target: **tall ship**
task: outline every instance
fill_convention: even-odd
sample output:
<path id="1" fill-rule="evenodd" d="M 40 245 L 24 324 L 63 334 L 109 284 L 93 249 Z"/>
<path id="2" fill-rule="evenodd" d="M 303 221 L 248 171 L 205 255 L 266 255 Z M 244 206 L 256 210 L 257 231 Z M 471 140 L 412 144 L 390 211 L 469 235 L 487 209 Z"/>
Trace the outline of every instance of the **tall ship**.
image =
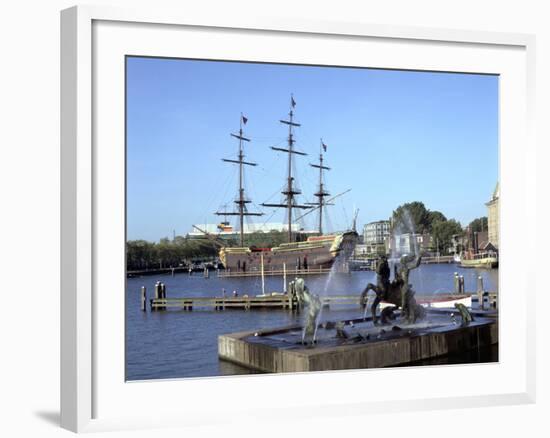
<path id="1" fill-rule="evenodd" d="M 238 193 L 234 203 L 236 208 L 233 212 L 218 211 L 214 214 L 221 216 L 238 216 L 240 227 L 238 247 L 222 246 L 219 252 L 220 259 L 227 271 L 235 273 L 248 273 L 252 272 L 290 270 L 327 272 L 336 262 L 339 271 L 349 271 L 348 261 L 353 253 L 358 236 L 353 225 L 350 231 L 324 235 L 323 224 L 323 212 L 338 195 L 331 198 L 324 184 L 324 172 L 331 169 L 324 164 L 324 154 L 328 147 L 320 140 L 319 162 L 309 164 L 319 171 L 318 188 L 315 194 L 316 202 L 301 204 L 298 200 L 301 191 L 297 186 L 293 170 L 293 163 L 296 156 L 306 156 L 307 153 L 297 150 L 295 146 L 294 130 L 302 125 L 295 121 L 294 111 L 296 103 L 291 94 L 290 109 L 287 118 L 279 121 L 288 128 L 286 147 L 271 146 L 272 150 L 287 154 L 287 177 L 282 191 L 283 199 L 282 203 L 261 203 L 263 207 L 285 209 L 287 242 L 271 248 L 245 247 L 244 218 L 248 216 L 263 216 L 261 212 L 250 211 L 248 206 L 252 201 L 247 197 L 243 185 L 245 166 L 256 166 L 256 163 L 245 161 L 244 145 L 251 140 L 243 134 L 243 127 L 249 120 L 241 114 L 239 132 L 230 135 L 238 140 L 237 159 L 222 160 L 239 166 L 239 180 Z M 300 233 L 294 229 L 293 222 L 314 211 L 318 211 L 317 235 L 307 237 L 305 241 L 300 241 Z"/>

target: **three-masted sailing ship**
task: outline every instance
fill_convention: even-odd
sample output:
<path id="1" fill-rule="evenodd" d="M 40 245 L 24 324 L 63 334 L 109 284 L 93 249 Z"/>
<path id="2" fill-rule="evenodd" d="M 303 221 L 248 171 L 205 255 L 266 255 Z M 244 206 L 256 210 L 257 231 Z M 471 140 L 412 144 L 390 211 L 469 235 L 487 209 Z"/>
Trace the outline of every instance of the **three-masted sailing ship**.
<path id="1" fill-rule="evenodd" d="M 324 164 L 324 153 L 327 147 L 321 139 L 320 146 L 319 161 L 309 165 L 319 170 L 319 184 L 317 192 L 313 195 L 318 199 L 315 203 L 300 204 L 297 199 L 301 192 L 292 173 L 294 156 L 306 156 L 307 153 L 295 149 L 294 129 L 302 126 L 294 120 L 295 99 L 291 95 L 290 108 L 287 118 L 279 121 L 288 127 L 287 147 L 270 147 L 274 151 L 286 153 L 288 169 L 287 180 L 282 193 L 284 201 L 280 203 L 261 203 L 266 208 L 286 208 L 287 242 L 272 248 L 263 248 L 245 247 L 244 218 L 248 216 L 262 216 L 263 213 L 249 211 L 248 206 L 252 201 L 246 196 L 243 184 L 243 177 L 245 166 L 256 166 L 256 163 L 245 161 L 244 144 L 251 140 L 243 135 L 243 127 L 248 119 L 241 114 L 239 132 L 230 134 L 239 141 L 237 159 L 223 159 L 226 162 L 239 165 L 239 182 L 238 195 L 235 201 L 236 210 L 232 212 L 218 211 L 214 214 L 221 216 L 238 216 L 240 224 L 240 247 L 227 247 L 220 248 L 219 257 L 225 268 L 233 272 L 242 272 L 259 271 L 262 266 L 267 270 L 295 269 L 300 270 L 317 270 L 322 271 L 331 268 L 337 259 L 345 270 L 347 266 L 347 261 L 353 252 L 357 238 L 355 230 L 332 234 L 323 234 L 323 214 L 326 206 L 331 205 L 330 193 L 326 190 L 322 173 L 331 169 Z M 304 241 L 294 241 L 298 233 L 293 228 L 293 222 L 314 210 L 318 210 L 318 236 L 310 236 Z M 297 218 L 294 211 L 308 211 Z"/>

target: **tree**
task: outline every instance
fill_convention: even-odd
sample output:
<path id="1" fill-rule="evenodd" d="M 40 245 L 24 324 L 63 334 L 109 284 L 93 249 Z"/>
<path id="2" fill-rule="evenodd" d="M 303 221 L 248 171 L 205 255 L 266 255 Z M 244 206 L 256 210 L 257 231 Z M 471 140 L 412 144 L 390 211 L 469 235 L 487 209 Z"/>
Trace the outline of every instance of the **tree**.
<path id="1" fill-rule="evenodd" d="M 452 245 L 453 236 L 462 233 L 462 228 L 459 222 L 453 219 L 449 220 L 441 221 L 436 221 L 432 226 L 432 237 L 433 241 L 436 246 L 437 251 L 442 252 L 448 252 L 448 250 Z"/>
<path id="2" fill-rule="evenodd" d="M 412 233 L 421 233 L 428 232 L 430 227 L 430 218 L 429 211 L 422 202 L 415 201 L 415 202 L 406 203 L 399 206 L 393 213 L 392 217 L 394 230 L 399 230 L 403 233 L 411 232 Z"/>
<path id="3" fill-rule="evenodd" d="M 433 225 L 438 221 L 447 221 L 447 219 L 444 214 L 438 211 L 428 211 L 429 232 L 433 231 L 432 230 Z"/>
<path id="4" fill-rule="evenodd" d="M 158 261 L 155 244 L 142 240 L 137 240 L 135 241 L 128 241 L 126 245 L 127 251 L 127 263 L 128 269 L 145 269 L 153 267 Z"/>
<path id="5" fill-rule="evenodd" d="M 161 267 L 165 268 L 178 266 L 186 261 L 194 258 L 203 259 L 214 257 L 218 254 L 218 248 L 213 242 L 208 239 L 187 239 L 180 236 L 172 241 L 166 238 L 161 239 L 159 243 L 153 243 L 142 240 L 128 241 L 126 245 L 127 253 L 127 270 L 155 269 Z"/>
<path id="6" fill-rule="evenodd" d="M 479 232 L 488 230 L 488 218 L 484 216 L 483 217 L 477 218 L 470 222 L 469 226 L 470 232 Z"/>

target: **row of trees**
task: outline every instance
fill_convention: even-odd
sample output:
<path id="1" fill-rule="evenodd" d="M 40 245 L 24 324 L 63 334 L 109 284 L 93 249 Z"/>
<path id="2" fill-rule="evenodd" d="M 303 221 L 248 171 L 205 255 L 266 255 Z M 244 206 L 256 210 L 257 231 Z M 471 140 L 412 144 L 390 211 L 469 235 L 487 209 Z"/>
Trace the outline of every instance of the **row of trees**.
<path id="1" fill-rule="evenodd" d="M 143 240 L 135 240 L 126 242 L 127 266 L 127 270 L 137 270 L 176 267 L 182 264 L 187 264 L 194 260 L 209 258 L 216 256 L 217 252 L 216 246 L 210 241 L 206 239 L 189 239 L 178 236 L 172 241 L 166 238 L 161 239 L 159 243 L 150 242 Z"/>
<path id="2" fill-rule="evenodd" d="M 175 267 L 195 261 L 202 261 L 217 257 L 220 245 L 232 247 L 239 245 L 237 239 L 224 240 L 223 243 L 216 243 L 207 238 L 201 239 L 176 236 L 172 241 L 165 237 L 157 243 L 140 240 L 128 241 L 126 245 L 127 255 L 127 270 L 136 270 Z M 446 253 L 453 244 L 453 236 L 465 234 L 459 222 L 453 219 L 447 219 L 443 213 L 429 210 L 422 202 L 415 201 L 401 205 L 392 214 L 392 224 L 393 230 L 400 229 L 402 233 L 411 232 L 422 234 L 430 234 L 433 249 L 442 253 Z M 286 242 L 286 233 L 274 230 L 267 233 L 260 232 L 248 234 L 246 238 L 246 245 L 253 247 L 274 247 Z M 487 231 L 487 217 L 481 217 L 471 222 L 468 227 L 470 232 Z M 306 237 L 298 235 L 296 240 L 302 240 Z"/>
<path id="3" fill-rule="evenodd" d="M 459 222 L 454 219 L 447 219 L 445 215 L 438 211 L 431 211 L 421 202 L 417 201 L 403 204 L 393 211 L 392 218 L 392 226 L 394 230 L 396 229 L 407 230 L 404 232 L 415 232 L 421 234 L 430 234 L 432 241 L 433 249 L 440 252 L 447 252 L 453 245 L 453 236 L 463 236 L 465 232 Z M 470 223 L 468 228 L 470 232 L 487 230 L 487 217 L 482 217 L 476 219 Z"/>
<path id="4" fill-rule="evenodd" d="M 213 240 L 206 238 L 192 238 L 177 236 L 172 240 L 164 238 L 157 243 L 140 240 L 128 241 L 126 245 L 127 265 L 127 270 L 137 270 L 176 267 L 182 265 L 186 265 L 195 261 L 203 261 L 215 258 L 218 254 L 221 245 L 232 247 L 238 246 L 238 239 L 228 239 L 216 244 Z M 277 246 L 286 241 L 286 232 L 272 231 L 268 233 L 259 232 L 248 234 L 245 242 L 247 246 L 266 247 Z"/>

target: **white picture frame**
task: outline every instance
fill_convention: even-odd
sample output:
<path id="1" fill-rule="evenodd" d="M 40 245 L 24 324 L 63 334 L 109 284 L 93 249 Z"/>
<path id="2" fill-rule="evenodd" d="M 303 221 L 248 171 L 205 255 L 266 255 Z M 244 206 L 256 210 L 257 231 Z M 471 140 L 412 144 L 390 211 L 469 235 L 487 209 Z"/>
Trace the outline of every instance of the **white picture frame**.
<path id="1" fill-rule="evenodd" d="M 536 292 L 534 269 L 513 250 L 520 245 L 510 230 L 519 223 L 535 223 L 535 144 L 532 131 L 534 96 L 534 37 L 530 35 L 377 25 L 362 23 L 320 22 L 296 18 L 251 17 L 241 12 L 232 16 L 201 15 L 190 11 L 134 10 L 79 5 L 61 13 L 61 314 L 61 426 L 75 432 L 206 423 L 209 411 L 217 406 L 205 396 L 217 388 L 222 405 L 238 390 L 240 397 L 264 397 L 258 405 L 269 406 L 284 415 L 295 416 L 298 405 L 302 415 L 316 416 L 417 409 L 433 409 L 535 402 L 535 316 L 531 306 Z M 124 289 L 118 290 L 116 272 L 109 272 L 105 250 L 114 258 L 108 264 L 120 267 L 121 242 L 117 244 L 120 231 L 120 211 L 107 219 L 104 207 L 125 208 L 117 194 L 123 193 L 124 177 L 121 159 L 120 115 L 124 78 L 109 66 L 110 59 L 120 62 L 120 54 L 178 56 L 178 48 L 162 38 L 195 38 L 193 31 L 199 34 L 193 45 L 194 57 L 233 59 L 267 56 L 255 39 L 269 38 L 273 41 L 271 58 L 279 56 L 277 40 L 302 39 L 309 56 L 316 56 L 320 64 L 343 65 L 337 47 L 384 44 L 384 50 L 373 48 L 373 59 L 379 56 L 378 67 L 403 68 L 405 62 L 412 69 L 483 72 L 501 74 L 501 173 L 503 256 L 501 260 L 501 360 L 495 367 L 427 367 L 410 370 L 369 370 L 365 371 L 179 380 L 149 383 L 127 383 L 120 381 L 123 338 L 120 330 L 124 328 L 123 300 L 114 297 L 111 304 L 105 298 L 106 283 L 114 286 L 110 293 L 124 295 Z M 498 373 L 499 385 L 480 385 L 478 390 L 415 387 L 414 381 L 424 378 L 445 381 L 452 371 L 455 375 Z M 178 415 L 178 410 L 191 409 L 183 400 L 161 415 L 150 416 L 139 410 L 139 399 L 177 399 L 182 387 L 193 396 L 193 416 Z M 373 386 L 372 380 L 389 372 L 412 382 L 407 391 L 389 386 L 385 398 L 384 385 Z M 208 45 L 221 32 L 231 32 L 236 41 L 250 41 L 248 55 L 237 45 L 230 50 L 222 44 Z M 297 402 L 280 403 L 283 388 L 295 388 L 304 397 Z M 319 402 L 320 394 L 303 388 L 331 387 L 332 403 Z M 106 121 L 104 92 L 113 97 L 115 116 Z M 369 379 L 370 394 L 351 392 L 359 379 Z M 523 280 L 506 274 L 506 267 L 516 265 L 526 274 Z M 260 407 L 246 410 L 245 416 L 263 416 Z M 407 47 L 419 51 L 419 59 L 407 59 Z M 230 421 L 231 409 L 218 415 L 218 421 Z M 302 55 L 296 51 L 287 61 L 300 61 Z M 461 56 L 468 59 L 470 70 L 461 66 Z M 522 291 L 511 302 L 509 290 Z M 517 323 L 515 336 L 507 327 Z M 527 253 L 533 253 L 532 242 L 527 242 Z M 139 35 L 147 31 L 147 41 L 140 40 Z M 422 61 L 422 56 L 432 56 L 432 62 Z M 508 354 L 511 342 L 517 353 Z M 265 387 L 258 396 L 258 381 Z M 112 185 L 114 194 L 105 195 Z"/>

